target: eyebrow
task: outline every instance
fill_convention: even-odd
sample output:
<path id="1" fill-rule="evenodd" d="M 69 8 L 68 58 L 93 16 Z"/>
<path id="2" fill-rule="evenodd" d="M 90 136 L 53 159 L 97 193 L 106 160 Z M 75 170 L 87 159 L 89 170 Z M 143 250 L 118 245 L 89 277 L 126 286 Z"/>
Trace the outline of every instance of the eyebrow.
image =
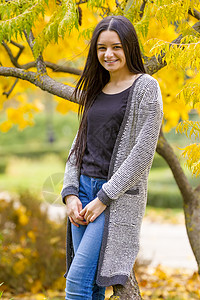
<path id="1" fill-rule="evenodd" d="M 120 44 L 121 46 L 121 43 L 114 43 L 111 45 L 119 45 Z M 106 44 L 98 43 L 96 44 L 99 45 L 104 45 Z"/>

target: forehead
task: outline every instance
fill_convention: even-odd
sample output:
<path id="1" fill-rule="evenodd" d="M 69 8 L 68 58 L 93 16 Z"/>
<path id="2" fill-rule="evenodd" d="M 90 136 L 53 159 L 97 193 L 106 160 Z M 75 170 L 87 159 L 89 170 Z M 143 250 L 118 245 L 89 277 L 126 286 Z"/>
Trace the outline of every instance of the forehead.
<path id="1" fill-rule="evenodd" d="M 114 31 L 106 30 L 108 31 L 102 31 L 99 35 L 99 36 L 97 40 L 97 45 L 100 44 L 106 44 L 121 43 L 120 39 L 117 33 Z"/>

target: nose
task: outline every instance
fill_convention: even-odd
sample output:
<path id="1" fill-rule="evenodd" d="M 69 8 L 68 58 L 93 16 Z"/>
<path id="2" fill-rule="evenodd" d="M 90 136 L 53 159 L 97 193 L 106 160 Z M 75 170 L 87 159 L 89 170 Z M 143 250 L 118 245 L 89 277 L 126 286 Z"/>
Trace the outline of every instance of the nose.
<path id="1" fill-rule="evenodd" d="M 105 53 L 105 58 L 109 58 L 113 56 L 113 54 L 112 49 L 108 48 L 107 49 Z"/>

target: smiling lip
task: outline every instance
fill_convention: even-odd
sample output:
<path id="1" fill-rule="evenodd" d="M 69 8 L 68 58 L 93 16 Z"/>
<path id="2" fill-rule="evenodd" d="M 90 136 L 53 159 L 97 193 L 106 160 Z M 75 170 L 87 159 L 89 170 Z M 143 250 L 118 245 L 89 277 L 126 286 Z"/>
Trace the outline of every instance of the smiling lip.
<path id="1" fill-rule="evenodd" d="M 117 61 L 119 60 L 110 61 L 107 61 L 105 60 L 106 63 L 113 63 Z"/>

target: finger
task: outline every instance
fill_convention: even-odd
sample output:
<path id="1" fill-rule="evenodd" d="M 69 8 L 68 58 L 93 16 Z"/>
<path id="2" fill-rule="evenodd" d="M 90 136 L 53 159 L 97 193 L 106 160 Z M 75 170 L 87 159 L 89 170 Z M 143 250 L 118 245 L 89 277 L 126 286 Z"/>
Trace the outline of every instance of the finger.
<path id="1" fill-rule="evenodd" d="M 79 214 L 80 216 L 84 216 L 86 212 L 87 207 L 86 209 L 86 207 L 80 211 Z"/>
<path id="2" fill-rule="evenodd" d="M 76 224 L 77 223 L 81 225 L 87 225 L 87 222 L 85 221 L 76 220 Z"/>
<path id="3" fill-rule="evenodd" d="M 81 221 L 85 220 L 84 219 L 84 216 L 82 216 L 78 214 L 76 217 L 76 219 L 80 220 Z"/>
<path id="4" fill-rule="evenodd" d="M 96 218 L 94 214 L 93 217 L 92 215 L 89 222 L 94 222 Z"/>
<path id="5" fill-rule="evenodd" d="M 78 218 L 79 216 L 78 212 L 76 217 L 76 215 L 73 215 L 73 218 L 72 218 L 75 223 L 78 224 L 83 225 L 87 225 L 87 222 L 83 220 L 85 219 L 82 217 L 80 217 L 81 219 Z"/>
<path id="6" fill-rule="evenodd" d="M 84 222 L 84 217 L 79 216 L 76 218 L 77 222 L 82 222 L 80 221 Z"/>
<path id="7" fill-rule="evenodd" d="M 90 212 L 90 215 L 89 213 L 85 216 L 85 220 L 88 222 L 86 223 L 93 222 L 93 218 L 92 220 L 93 216 Z"/>
<path id="8" fill-rule="evenodd" d="M 74 225 L 74 226 L 79 227 L 79 224 L 75 223 L 75 221 L 71 218 L 73 217 L 69 217 L 70 222 Z"/>
<path id="9" fill-rule="evenodd" d="M 84 219 L 88 222 L 90 218 L 91 214 L 92 213 L 90 213 L 86 210 L 84 215 Z"/>

